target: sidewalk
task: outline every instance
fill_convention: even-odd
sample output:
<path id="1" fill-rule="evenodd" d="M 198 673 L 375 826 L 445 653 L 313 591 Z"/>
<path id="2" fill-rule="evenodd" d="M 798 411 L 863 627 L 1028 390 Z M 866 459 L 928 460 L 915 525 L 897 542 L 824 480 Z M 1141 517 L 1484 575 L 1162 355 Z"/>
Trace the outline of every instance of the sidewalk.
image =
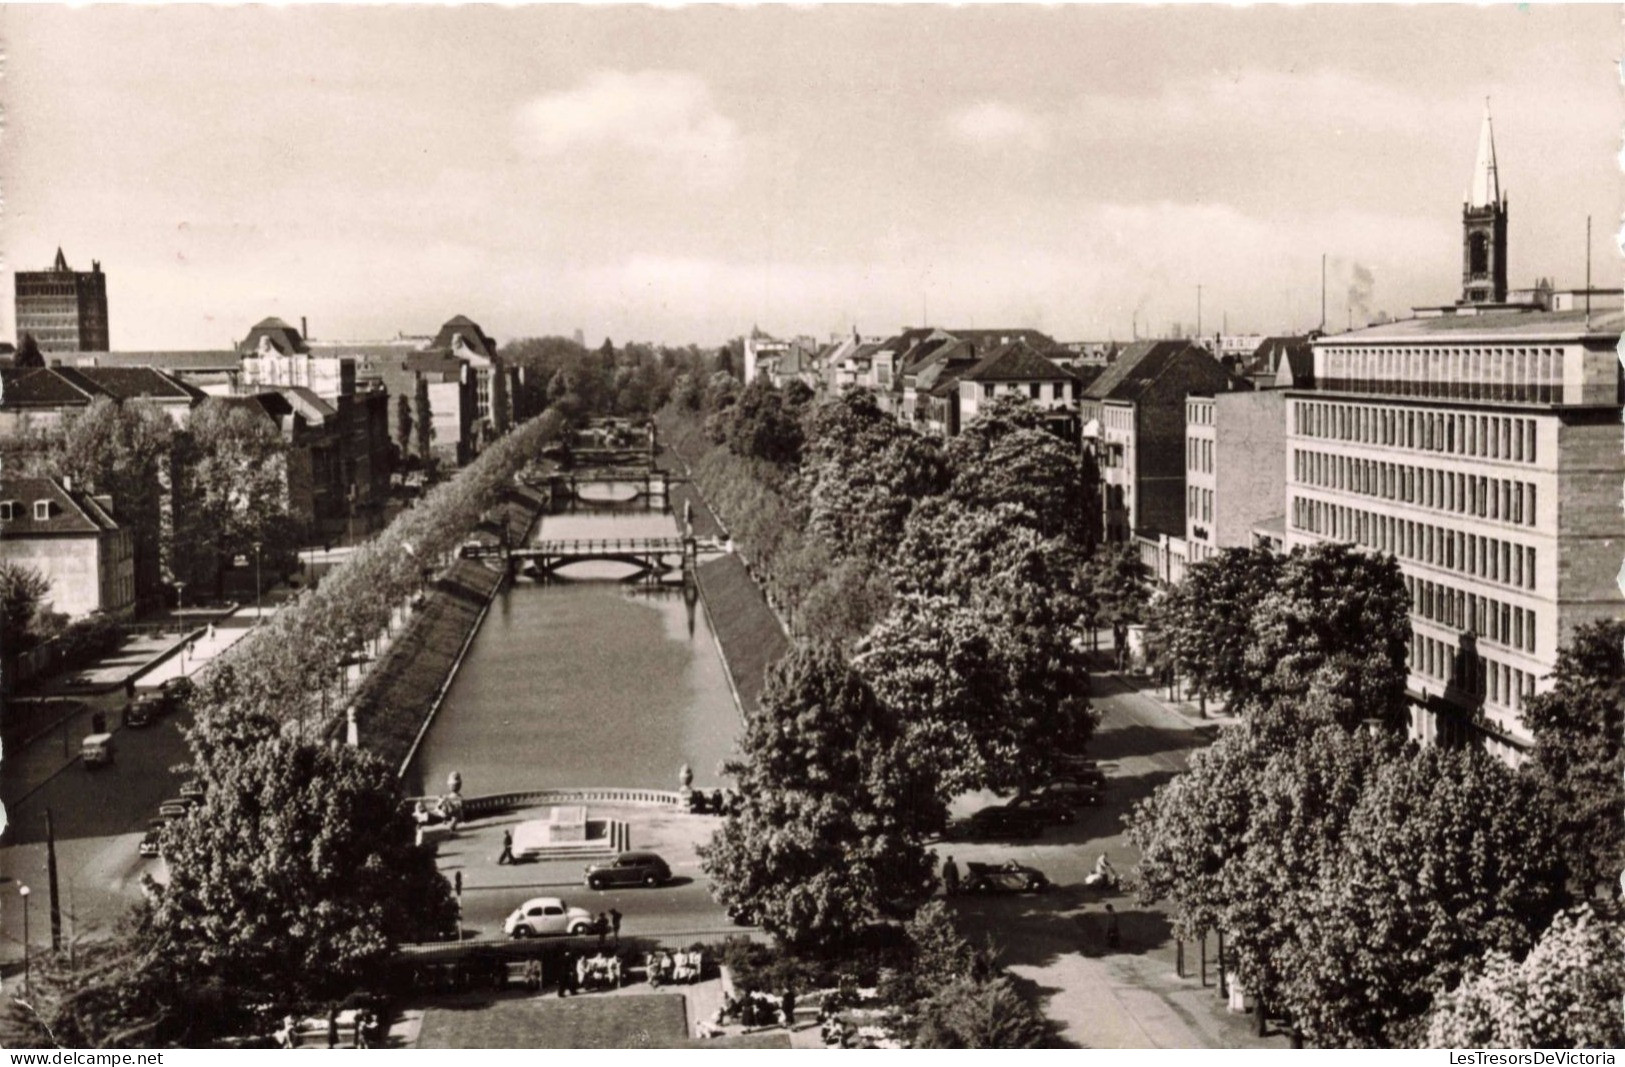
<path id="1" fill-rule="evenodd" d="M 241 607 L 215 623 L 215 637 L 208 639 L 206 627 L 192 632 L 200 636 L 189 638 L 164 638 L 162 650 L 138 659 L 130 650 L 132 645 L 145 650 L 140 638 L 86 669 L 45 687 L 47 693 L 85 691 L 57 685 L 83 685 L 78 679 L 92 677 L 104 680 L 89 691 L 102 695 L 85 701 L 51 726 L 34 731 L 30 737 L 5 750 L 1 786 L 5 805 L 17 805 L 79 759 L 79 742 L 92 731 L 92 715 L 103 713 L 110 732 L 122 731 L 123 686 L 129 679 L 138 678 L 139 689 L 155 688 L 170 678 L 194 675 L 214 658 L 248 634 L 262 612 L 267 618 L 295 591 L 280 587 L 267 591 L 263 608 Z"/>

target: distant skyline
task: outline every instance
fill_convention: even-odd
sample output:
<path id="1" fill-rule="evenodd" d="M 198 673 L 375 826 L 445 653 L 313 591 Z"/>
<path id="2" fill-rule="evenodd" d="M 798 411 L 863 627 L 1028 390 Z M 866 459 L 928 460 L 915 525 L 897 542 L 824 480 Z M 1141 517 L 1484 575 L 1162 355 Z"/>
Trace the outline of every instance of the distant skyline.
<path id="1" fill-rule="evenodd" d="M 318 340 L 431 333 L 452 314 L 467 313 L 501 341 L 538 334 L 713 345 L 757 326 L 773 334 L 889 333 L 904 325 L 1028 326 L 1068 341 L 1195 326 L 1199 284 L 1204 332 L 1287 332 L 1317 325 L 1322 252 L 1331 256 L 1328 328 L 1376 314 L 1453 301 L 1460 292 L 1460 216 L 1488 95 L 1510 218 L 1511 286 L 1584 283 L 1586 215 L 1594 216 L 1594 283 L 1620 285 L 1620 15 L 1615 5 L 1483 7 L 883 7 L 654 9 L 622 7 L 0 7 L 4 47 L 0 337 L 15 334 L 11 272 L 49 267 L 59 245 L 76 270 L 103 263 L 114 349 L 225 348 L 262 317 L 305 318 Z"/>

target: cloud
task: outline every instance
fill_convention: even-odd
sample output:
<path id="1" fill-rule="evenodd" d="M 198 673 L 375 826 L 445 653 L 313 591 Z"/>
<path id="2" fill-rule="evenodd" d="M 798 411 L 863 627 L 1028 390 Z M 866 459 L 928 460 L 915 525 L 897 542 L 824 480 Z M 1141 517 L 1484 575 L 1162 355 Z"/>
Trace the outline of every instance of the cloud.
<path id="1" fill-rule="evenodd" d="M 651 70 L 628 72 L 608 70 L 595 73 L 573 88 L 540 96 L 520 106 L 516 118 L 516 147 L 531 157 L 572 165 L 610 167 L 638 164 L 661 177 L 677 176 L 693 185 L 714 187 L 729 184 L 738 172 L 743 149 L 736 124 L 717 109 L 708 85 L 698 76 L 683 72 Z"/>
<path id="2" fill-rule="evenodd" d="M 1036 151 L 1044 149 L 1051 141 L 1050 121 L 1042 117 L 997 101 L 984 101 L 948 114 L 942 122 L 950 137 L 979 148 L 994 149 L 1016 146 Z"/>

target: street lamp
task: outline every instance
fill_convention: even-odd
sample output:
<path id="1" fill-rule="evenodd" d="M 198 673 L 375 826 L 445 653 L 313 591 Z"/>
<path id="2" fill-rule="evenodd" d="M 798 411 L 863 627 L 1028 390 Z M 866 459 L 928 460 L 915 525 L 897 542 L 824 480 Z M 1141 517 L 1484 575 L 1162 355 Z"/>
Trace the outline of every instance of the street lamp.
<path id="1" fill-rule="evenodd" d="M 255 555 L 256 610 L 256 627 L 260 624 L 262 611 L 261 604 L 261 542 L 256 540 L 252 543 Z"/>
<path id="2" fill-rule="evenodd" d="M 177 589 L 177 611 L 184 610 L 184 590 L 187 582 L 182 581 L 178 581 L 174 583 Z"/>
<path id="3" fill-rule="evenodd" d="M 25 996 L 31 997 L 29 938 L 29 905 L 30 888 L 26 885 L 20 885 L 19 891 L 23 904 L 24 936 L 23 940 L 25 973 L 24 972 Z"/>

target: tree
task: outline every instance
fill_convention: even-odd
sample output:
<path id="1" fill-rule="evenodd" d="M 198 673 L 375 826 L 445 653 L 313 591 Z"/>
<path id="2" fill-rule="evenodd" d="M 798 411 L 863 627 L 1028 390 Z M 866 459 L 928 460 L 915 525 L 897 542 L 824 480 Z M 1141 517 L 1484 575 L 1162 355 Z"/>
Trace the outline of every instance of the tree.
<path id="1" fill-rule="evenodd" d="M 417 849 L 397 778 L 382 760 L 359 749 L 278 737 L 239 748 L 221 748 L 194 764 L 206 792 L 201 806 L 165 828 L 163 846 L 171 876 L 167 887 L 149 886 L 150 901 L 140 915 L 135 938 L 151 962 L 145 969 L 146 981 L 180 990 L 219 986 L 237 1003 L 287 1005 L 333 995 L 374 974 L 398 943 L 443 937 L 455 924 L 455 902 L 430 853 Z"/>
<path id="2" fill-rule="evenodd" d="M 616 349 L 610 337 L 605 337 L 598 354 L 601 364 L 606 371 L 614 368 L 616 363 Z"/>
<path id="3" fill-rule="evenodd" d="M 1522 956 L 1565 902 L 1565 870 L 1552 821 L 1540 805 L 1536 785 L 1479 750 L 1443 750 L 1432 746 L 1386 762 L 1375 771 L 1348 817 L 1347 829 L 1321 869 L 1318 890 L 1298 921 L 1298 935 L 1281 964 L 1281 1006 L 1316 1044 L 1331 1047 L 1384 1047 L 1417 1042 L 1419 1025 L 1437 990 L 1458 983 L 1469 961 L 1492 950 Z"/>
<path id="4" fill-rule="evenodd" d="M 397 396 L 396 413 L 396 442 L 400 458 L 403 463 L 410 457 L 412 449 L 414 422 L 412 410 L 412 399 L 403 393 Z"/>
<path id="5" fill-rule="evenodd" d="M 7 659 L 30 644 L 29 635 L 36 616 L 51 591 L 51 584 L 38 570 L 13 561 L 0 560 L 0 649 L 4 649 Z"/>
<path id="6" fill-rule="evenodd" d="M 155 403 L 143 397 L 120 401 L 98 396 L 81 412 L 66 419 L 59 448 L 52 458 L 53 472 L 73 479 L 77 487 L 112 497 L 115 520 L 131 532 L 134 550 L 137 594 L 144 599 L 155 594 L 167 575 L 172 579 L 176 571 L 172 468 L 176 433 L 174 423 Z"/>
<path id="7" fill-rule="evenodd" d="M 1077 451 L 1045 428 L 1041 417 L 1023 397 L 1002 396 L 947 445 L 946 456 L 954 477 L 949 495 L 965 504 L 985 508 L 1006 502 L 1024 508 L 1042 535 L 1063 537 L 1082 544 L 1089 492 Z"/>
<path id="8" fill-rule="evenodd" d="M 1120 669 L 1124 665 L 1128 627 L 1144 619 L 1149 597 L 1145 582 L 1144 568 L 1136 546 L 1132 544 L 1101 545 L 1084 567 L 1084 579 L 1087 583 L 1096 619 L 1112 628 L 1117 663 Z"/>
<path id="9" fill-rule="evenodd" d="M 809 431 L 815 434 L 804 451 L 802 480 L 809 508 L 808 528 L 825 542 L 834 556 L 864 558 L 883 563 L 895 562 L 908 518 L 917 506 L 946 489 L 949 474 L 938 444 L 887 419 L 888 425 L 872 421 L 866 410 L 850 419 L 830 416 L 844 406 L 853 414 L 848 397 L 818 404 L 804 419 Z"/>
<path id="10" fill-rule="evenodd" d="M 428 379 L 425 375 L 420 374 L 415 376 L 415 395 L 414 399 L 415 415 L 416 446 L 419 457 L 425 464 L 429 464 L 433 458 L 433 445 L 436 435 L 433 419 Z"/>
<path id="11" fill-rule="evenodd" d="M 1434 1048 L 1496 1048 L 1507 1049 L 1618 1048 L 1625 1044 L 1625 1018 L 1619 1008 L 1625 997 L 1625 932 L 1617 919 L 1604 917 L 1588 905 L 1557 915 L 1528 956 L 1519 962 L 1513 955 L 1491 951 L 1455 989 L 1438 1000 L 1428 1021 L 1425 1045 Z"/>
<path id="12" fill-rule="evenodd" d="M 46 362 L 35 338 L 32 333 L 26 332 L 22 336 L 14 360 L 14 366 L 18 368 L 42 368 L 46 366 Z"/>
<path id="13" fill-rule="evenodd" d="M 224 571 L 236 555 L 253 556 L 256 541 L 264 564 L 273 572 L 291 562 L 297 542 L 295 527 L 287 509 L 286 446 L 274 422 L 255 405 L 210 397 L 193 412 L 189 425 L 182 489 L 176 499 L 184 505 L 176 523 L 179 543 L 213 548 L 212 560 L 205 552 L 177 555 L 176 563 L 191 585 L 200 586 L 207 572 L 198 570 L 213 564 L 217 596 L 224 596 Z"/>
<path id="14" fill-rule="evenodd" d="M 1281 558 L 1268 550 L 1230 548 L 1188 567 L 1183 581 L 1169 589 L 1148 618 L 1147 641 L 1164 649 L 1170 664 L 1206 693 L 1220 694 L 1237 703 L 1251 695 L 1247 687 L 1254 674 L 1246 665 L 1246 654 L 1252 642 L 1252 612 L 1273 587 L 1281 568 Z"/>
<path id="15" fill-rule="evenodd" d="M 918 1006 L 913 1045 L 917 1048 L 942 1049 L 1025 1049 L 1045 1047 L 1050 1035 L 1043 1019 L 1006 975 L 983 981 L 963 976 L 952 978 Z"/>
<path id="16" fill-rule="evenodd" d="M 727 441 L 729 448 L 737 455 L 759 459 L 783 466 L 793 466 L 800 460 L 803 442 L 801 426 L 793 413 L 787 409 L 780 394 L 766 378 L 759 378 L 746 387 L 729 410 Z"/>
<path id="17" fill-rule="evenodd" d="M 1625 867 L 1625 829 L 1618 814 L 1625 805 L 1625 750 L 1620 743 L 1625 714 L 1625 621 L 1610 619 L 1579 625 L 1559 652 L 1552 676 L 1553 688 L 1530 699 L 1522 714 L 1536 741 L 1533 771 L 1558 819 L 1566 857 L 1577 879 L 1589 892 L 1601 881 L 1610 880 Z"/>
<path id="18" fill-rule="evenodd" d="M 69 949 L 32 955 L 26 999 L 19 980 L 16 993 L 6 998 L 0 1011 L 0 1043 L 9 1048 L 152 1048 L 159 1025 L 158 1005 L 139 979 L 140 957 L 126 938 L 75 944 Z"/>
<path id="19" fill-rule="evenodd" d="M 737 779 L 742 805 L 701 849 L 702 866 L 713 881 L 713 895 L 734 914 L 756 921 L 781 942 L 800 948 L 839 946 L 860 937 L 865 923 L 900 908 L 907 910 L 929 896 L 934 885 L 931 858 L 921 843 L 925 834 L 941 825 L 946 813 L 902 746 L 900 725 L 830 643 L 797 647 L 770 670 L 759 710 L 749 717 L 741 743 L 743 758 L 726 768 Z"/>
<path id="20" fill-rule="evenodd" d="M 723 345 L 717 350 L 714 369 L 716 373 L 734 377 L 738 376 L 735 355 L 732 345 Z"/>
<path id="21" fill-rule="evenodd" d="M 1348 729 L 1374 718 L 1397 731 L 1405 714 L 1405 689 L 1410 628 L 1408 592 L 1397 564 L 1391 555 L 1374 555 L 1346 544 L 1323 543 L 1294 550 L 1277 573 L 1274 587 L 1256 606 L 1250 628 L 1250 644 L 1244 655 L 1245 677 L 1238 683 L 1242 702 L 1263 713 L 1276 706 L 1298 713 L 1305 705 L 1288 698 L 1318 695 L 1309 705 L 1328 712 Z M 1294 729 L 1294 721 L 1280 722 L 1281 729 Z"/>

